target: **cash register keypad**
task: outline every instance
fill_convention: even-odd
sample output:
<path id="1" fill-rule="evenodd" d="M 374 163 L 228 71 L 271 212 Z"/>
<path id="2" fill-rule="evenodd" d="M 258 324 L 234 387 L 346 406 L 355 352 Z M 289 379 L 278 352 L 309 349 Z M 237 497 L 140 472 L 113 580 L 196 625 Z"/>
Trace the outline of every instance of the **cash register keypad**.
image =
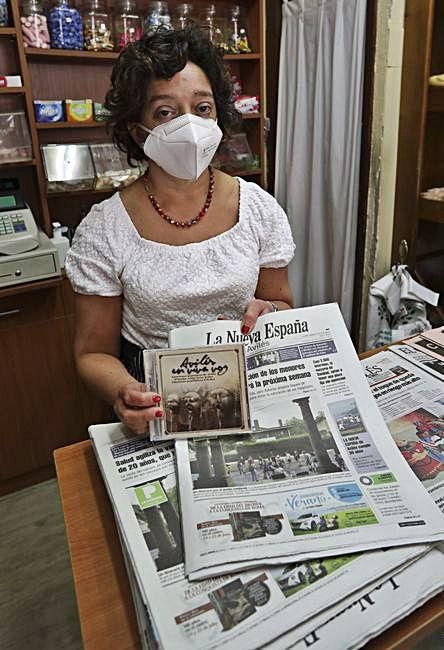
<path id="1" fill-rule="evenodd" d="M 18 233 L 26 232 L 27 229 L 25 221 L 19 214 L 7 215 L 0 215 L 0 236 L 12 235 Z"/>

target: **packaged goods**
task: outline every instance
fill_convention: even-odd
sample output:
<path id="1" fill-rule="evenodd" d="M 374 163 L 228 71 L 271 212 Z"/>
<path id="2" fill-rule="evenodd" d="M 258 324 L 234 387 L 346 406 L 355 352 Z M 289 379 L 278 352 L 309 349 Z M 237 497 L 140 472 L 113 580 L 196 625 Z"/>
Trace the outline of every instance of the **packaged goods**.
<path id="1" fill-rule="evenodd" d="M 105 121 L 108 117 L 110 113 L 109 112 L 104 106 L 103 103 L 95 102 L 93 104 L 94 113 L 94 117 L 95 121 Z"/>
<path id="2" fill-rule="evenodd" d="M 24 161 L 32 158 L 32 147 L 26 117 L 24 111 L 16 111 L 12 112 L 0 113 L 0 163 L 7 163 Z"/>
<path id="3" fill-rule="evenodd" d="M 56 0 L 55 4 L 48 14 L 48 22 L 51 40 L 51 48 L 64 49 L 83 50 L 83 37 L 82 20 L 79 12 L 71 6 L 68 0 Z"/>
<path id="4" fill-rule="evenodd" d="M 125 154 L 119 150 L 111 143 L 99 143 L 90 145 L 90 149 L 95 171 L 95 176 L 94 189 L 112 189 L 121 187 L 129 184 L 138 178 L 141 173 L 139 167 L 131 167 L 128 163 Z"/>
<path id="5" fill-rule="evenodd" d="M 64 121 L 64 113 L 63 102 L 60 100 L 34 100 L 34 108 L 36 121 L 40 123 L 57 122 Z"/>
<path id="6" fill-rule="evenodd" d="M 66 111 L 66 117 L 68 122 L 89 122 L 93 121 L 93 103 L 91 99 L 76 100 L 70 99 L 65 99 Z"/>
<path id="7" fill-rule="evenodd" d="M 245 95 L 241 95 L 236 99 L 234 103 L 236 110 L 243 114 L 254 112 L 259 112 L 259 98 L 256 96 Z"/>
<path id="8" fill-rule="evenodd" d="M 20 19 L 24 46 L 29 47 L 49 49 L 50 45 L 50 37 L 48 29 L 47 19 L 42 5 L 40 0 L 25 0 L 21 6 L 21 15 Z"/>
<path id="9" fill-rule="evenodd" d="M 22 79 L 20 75 L 0 75 L 0 88 L 3 87 L 22 87 Z"/>
<path id="10" fill-rule="evenodd" d="M 148 34 L 154 32 L 157 28 L 171 29 L 172 27 L 170 14 L 168 8 L 168 3 L 163 1 L 151 1 L 148 7 L 148 11 L 144 26 L 144 31 Z"/>

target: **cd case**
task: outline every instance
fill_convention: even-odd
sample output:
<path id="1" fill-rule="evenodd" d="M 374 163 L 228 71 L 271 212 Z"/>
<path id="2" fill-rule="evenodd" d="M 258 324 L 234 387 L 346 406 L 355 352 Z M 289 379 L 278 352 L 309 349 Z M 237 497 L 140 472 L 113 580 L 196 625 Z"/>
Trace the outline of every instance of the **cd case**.
<path id="1" fill-rule="evenodd" d="M 162 399 L 159 405 L 163 412 L 163 417 L 150 422 L 150 438 L 154 441 L 181 438 L 207 437 L 223 435 L 243 434 L 251 432 L 246 379 L 244 349 L 242 345 L 218 345 L 184 349 L 144 350 L 145 379 L 148 390 L 159 393 Z"/>

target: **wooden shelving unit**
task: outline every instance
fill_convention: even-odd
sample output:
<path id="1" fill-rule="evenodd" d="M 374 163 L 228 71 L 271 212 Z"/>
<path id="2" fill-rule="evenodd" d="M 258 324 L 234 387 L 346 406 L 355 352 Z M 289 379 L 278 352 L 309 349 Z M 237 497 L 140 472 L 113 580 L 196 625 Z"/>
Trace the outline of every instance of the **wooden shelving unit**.
<path id="1" fill-rule="evenodd" d="M 444 202 L 424 198 L 421 194 L 431 188 L 444 187 L 444 86 L 432 86 L 429 82 L 430 77 L 444 73 L 444 0 L 406 0 L 405 35 L 403 57 L 400 116 L 392 255 L 393 263 L 399 260 L 398 250 L 401 241 L 405 238 L 409 249 L 408 263 L 411 269 L 426 286 L 441 294 L 440 305 L 444 305 L 444 276 L 442 272 L 444 257 Z"/>
<path id="2" fill-rule="evenodd" d="M 4 95 L 10 97 L 9 101 L 22 102 L 27 114 L 32 143 L 33 160 L 9 165 L 0 165 L 0 173 L 11 173 L 14 167 L 24 170 L 28 168 L 27 176 L 22 176 L 22 184 L 29 196 L 25 196 L 31 205 L 42 228 L 51 236 L 51 223 L 56 220 L 71 225 L 76 225 L 93 204 L 112 192 L 88 190 L 62 193 L 48 193 L 40 148 L 42 144 L 110 141 L 105 122 L 75 123 L 68 122 L 48 123 L 36 123 L 33 104 L 34 99 L 90 98 L 94 101 L 103 102 L 108 86 L 113 64 L 119 56 L 119 52 L 96 52 L 72 50 L 25 48 L 20 27 L 19 0 L 11 0 L 11 27 L 0 28 L 0 37 L 13 38 L 14 44 L 7 46 L 16 48 L 17 74 L 22 75 L 23 87 L 0 89 L 0 103 Z M 248 35 L 253 52 L 242 54 L 227 54 L 225 59 L 232 73 L 242 81 L 245 93 L 258 95 L 261 101 L 265 99 L 264 62 L 264 0 L 240 0 L 248 26 Z M 259 112 L 243 115 L 242 129 L 246 134 L 253 153 L 260 161 L 260 167 L 247 171 L 233 170 L 229 173 L 241 176 L 265 186 L 265 149 L 264 136 L 265 106 Z M 146 11 L 147 0 L 138 0 L 138 7 L 142 14 Z M 224 11 L 228 4 L 226 0 L 217 0 L 216 4 Z M 194 3 L 197 14 L 205 3 L 199 0 Z M 173 12 L 178 0 L 169 0 L 169 7 Z"/>

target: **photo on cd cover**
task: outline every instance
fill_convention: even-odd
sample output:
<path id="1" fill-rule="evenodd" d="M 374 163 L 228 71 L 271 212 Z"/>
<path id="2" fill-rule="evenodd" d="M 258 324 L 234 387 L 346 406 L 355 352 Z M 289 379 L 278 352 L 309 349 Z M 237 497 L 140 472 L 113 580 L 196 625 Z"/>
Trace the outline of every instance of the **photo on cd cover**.
<path id="1" fill-rule="evenodd" d="M 250 432 L 250 421 L 246 386 L 244 349 L 242 345 L 226 345 L 184 349 L 150 351 L 145 357 L 146 374 L 150 377 L 151 390 L 156 390 L 161 396 L 164 415 L 161 424 L 161 438 L 181 438 L 243 433 Z"/>

